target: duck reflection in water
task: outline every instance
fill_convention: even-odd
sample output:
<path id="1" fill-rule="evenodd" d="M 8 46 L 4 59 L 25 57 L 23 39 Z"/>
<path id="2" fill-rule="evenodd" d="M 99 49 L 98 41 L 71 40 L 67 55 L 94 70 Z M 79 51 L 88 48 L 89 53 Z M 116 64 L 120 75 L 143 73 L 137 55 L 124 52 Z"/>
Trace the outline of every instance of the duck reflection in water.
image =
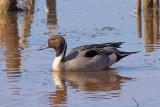
<path id="1" fill-rule="evenodd" d="M 52 105 L 59 104 L 66 104 L 68 98 L 69 92 L 67 92 L 67 87 L 73 87 L 69 89 L 72 89 L 86 92 L 87 98 L 91 98 L 92 101 L 92 93 L 96 93 L 98 95 L 99 91 L 100 92 L 104 94 L 103 97 L 105 96 L 106 97 L 112 96 L 117 97 L 120 95 L 121 85 L 121 84 L 127 80 L 131 80 L 131 78 L 118 75 L 115 69 L 110 69 L 108 70 L 103 71 L 83 72 L 72 72 L 54 71 L 53 74 L 53 79 L 55 83 L 56 87 L 56 91 L 54 92 L 50 92 L 49 95 L 49 100 Z M 94 98 L 98 98 L 102 99 L 99 96 L 95 97 L 94 95 Z M 113 96 L 113 91 L 116 92 L 116 96 L 115 93 Z"/>

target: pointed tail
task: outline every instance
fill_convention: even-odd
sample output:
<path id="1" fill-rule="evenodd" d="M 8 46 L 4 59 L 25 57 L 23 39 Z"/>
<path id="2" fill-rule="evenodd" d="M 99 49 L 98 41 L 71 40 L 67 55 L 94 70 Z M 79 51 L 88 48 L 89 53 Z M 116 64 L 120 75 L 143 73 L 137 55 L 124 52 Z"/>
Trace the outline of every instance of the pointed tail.
<path id="1" fill-rule="evenodd" d="M 136 51 L 138 52 L 118 52 L 117 55 L 117 61 L 118 61 L 123 58 L 129 55 L 134 54 L 139 52 L 141 51 Z"/>

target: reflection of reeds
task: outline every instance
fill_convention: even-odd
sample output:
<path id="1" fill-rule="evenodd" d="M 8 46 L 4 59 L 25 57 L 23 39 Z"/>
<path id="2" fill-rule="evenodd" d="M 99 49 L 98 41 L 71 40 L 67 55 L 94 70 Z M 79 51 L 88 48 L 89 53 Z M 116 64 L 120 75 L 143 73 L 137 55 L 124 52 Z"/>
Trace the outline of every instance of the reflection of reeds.
<path id="1" fill-rule="evenodd" d="M 17 1 L 15 0 L 0 0 L 0 11 L 4 11 L 13 10 L 17 8 Z"/>
<path id="2" fill-rule="evenodd" d="M 18 8 L 18 0 L 0 0 L 0 11 L 11 11 L 9 10 L 14 11 L 21 10 L 23 9 Z M 24 10 L 29 11 L 33 11 L 34 6 L 35 2 L 35 0 L 24 0 L 22 1 L 24 5 Z"/>
<path id="3" fill-rule="evenodd" d="M 137 22 L 136 24 L 137 28 L 136 26 L 137 30 L 137 34 L 138 38 L 141 38 L 142 32 L 142 25 L 141 12 L 141 0 L 136 0 L 136 5 L 137 3 L 136 8 L 136 12 L 137 12 L 136 16 L 136 20 Z"/>
<path id="4" fill-rule="evenodd" d="M 26 41 L 30 31 L 32 16 L 34 15 L 30 12 L 25 12 L 23 16 L 22 23 L 22 27 L 20 34 L 20 36 L 18 36 L 18 32 L 17 17 L 17 13 L 9 12 L 7 13 L 1 13 L 0 16 L 0 42 L 5 45 L 6 50 L 5 54 L 6 64 L 7 69 L 16 69 L 20 67 L 21 65 L 21 57 L 20 53 L 19 48 L 23 48 L 26 47 Z"/>
<path id="5" fill-rule="evenodd" d="M 144 29 L 145 39 L 145 43 L 146 51 L 149 52 L 154 50 L 155 49 L 156 49 L 157 44 L 158 40 L 159 28 L 159 9 L 158 11 L 159 4 L 158 0 L 144 0 L 144 10 L 143 14 L 144 18 Z M 155 44 L 152 47 L 152 49 L 150 45 L 153 44 Z"/>
<path id="6" fill-rule="evenodd" d="M 10 9 L 10 5 L 11 5 L 9 0 L 0 0 L 0 11 L 6 11 Z"/>
<path id="7" fill-rule="evenodd" d="M 22 48 L 28 47 L 27 46 L 27 40 L 26 42 L 28 35 L 29 37 L 31 25 L 33 16 L 33 13 L 31 12 L 25 12 L 23 16 L 22 23 L 22 27 L 20 28 L 22 28 L 19 37 L 20 35 L 20 40 L 19 41 L 21 49 Z"/>
<path id="8" fill-rule="evenodd" d="M 47 23 L 50 30 L 55 30 L 56 26 L 57 26 L 57 22 L 56 9 L 56 0 L 46 0 L 47 8 Z"/>
<path id="9" fill-rule="evenodd" d="M 154 43 L 156 46 L 158 42 L 159 30 L 159 8 L 157 7 L 159 7 L 158 3 L 159 5 L 159 1 L 156 5 L 154 2 L 153 15 L 153 29 L 154 27 L 153 32 L 154 39 Z M 154 0 L 154 1 L 155 1 L 156 0 Z"/>
<path id="10" fill-rule="evenodd" d="M 24 2 L 25 6 L 25 10 L 28 11 L 33 11 L 34 10 L 35 0 L 25 0 L 25 4 Z"/>
<path id="11" fill-rule="evenodd" d="M 153 0 L 144 0 L 144 8 L 152 8 L 153 6 Z"/>
<path id="12" fill-rule="evenodd" d="M 23 48 L 27 47 L 27 37 L 29 36 L 30 32 L 31 25 L 34 12 L 34 6 L 35 0 L 25 0 L 25 5 L 28 7 L 28 11 L 25 11 L 22 19 L 22 23 L 21 27 L 22 25 L 21 29 L 22 28 L 19 37 L 20 35 L 20 38 L 19 43 L 21 48 Z"/>
<path id="13" fill-rule="evenodd" d="M 21 76 L 21 72 L 20 68 L 22 64 L 22 60 L 21 51 L 20 49 L 25 47 L 26 45 L 26 40 L 30 31 L 31 22 L 33 14 L 33 12 L 25 12 L 23 16 L 22 23 L 22 27 L 19 28 L 22 28 L 20 36 L 18 34 L 18 19 L 17 12 L 12 12 L 8 11 L 10 12 L 1 12 L 0 15 L 0 43 L 1 45 L 4 49 L 4 59 L 6 66 L 6 70 L 8 79 L 12 81 L 9 82 L 15 82 L 19 76 L 20 78 Z"/>
<path id="14" fill-rule="evenodd" d="M 144 28 L 145 42 L 146 51 L 152 51 L 154 50 L 150 49 L 150 44 L 151 44 L 155 43 L 153 41 L 153 10 L 151 9 L 145 8 L 144 11 L 143 15 L 144 17 Z"/>
<path id="15" fill-rule="evenodd" d="M 157 0 L 144 0 L 143 10 L 144 24 L 144 29 L 145 43 L 145 47 L 147 52 L 149 52 L 154 50 L 158 47 L 157 46 L 159 31 L 159 11 L 158 9 L 159 5 L 159 1 Z M 136 18 L 137 36 L 140 37 L 141 37 L 141 30 L 142 32 L 141 28 L 142 24 L 141 13 L 141 0 L 137 0 L 136 2 L 138 3 L 136 3 L 137 7 L 136 5 L 137 14 Z"/>
<path id="16" fill-rule="evenodd" d="M 15 13 L 10 13 L 6 14 L 1 13 L 0 16 L 0 42 L 3 43 L 6 49 L 4 56 L 5 54 L 6 65 L 7 69 L 10 69 L 19 68 L 21 64 L 21 58 L 20 60 L 21 56 L 20 54 L 17 50 L 19 49 L 19 42 L 18 31 L 17 18 L 17 14 Z"/>

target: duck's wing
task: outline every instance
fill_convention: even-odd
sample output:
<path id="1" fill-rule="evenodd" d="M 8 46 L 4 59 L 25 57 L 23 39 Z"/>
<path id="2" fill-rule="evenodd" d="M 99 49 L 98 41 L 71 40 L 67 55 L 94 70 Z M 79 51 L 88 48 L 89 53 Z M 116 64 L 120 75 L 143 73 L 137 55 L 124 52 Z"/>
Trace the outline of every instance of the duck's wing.
<path id="1" fill-rule="evenodd" d="M 106 43 L 100 44 L 86 45 L 82 46 L 72 49 L 70 53 L 69 53 L 67 57 L 66 55 L 66 60 L 71 60 L 76 58 L 79 54 L 82 55 L 84 56 L 82 57 L 86 57 L 95 58 L 93 57 L 98 56 L 100 58 L 102 55 L 104 59 L 105 58 L 110 59 L 109 60 L 109 65 L 111 65 L 117 62 L 123 58 L 127 56 L 138 52 L 126 52 L 120 51 L 116 48 L 120 48 L 120 45 L 124 42 L 119 42 L 117 43 Z M 105 57 L 104 56 L 105 54 Z"/>
<path id="2" fill-rule="evenodd" d="M 109 43 L 95 44 L 89 45 L 85 45 L 77 47 L 72 49 L 71 52 L 77 51 L 90 50 L 100 49 L 107 48 L 112 48 L 117 49 L 115 48 L 120 48 L 120 44 L 121 46 L 123 42 L 118 42 L 116 43 L 112 42 L 111 42 Z"/>
<path id="3" fill-rule="evenodd" d="M 80 54 L 78 53 L 82 53 L 84 56 L 85 57 L 93 57 L 101 53 L 106 53 L 104 54 L 108 55 L 119 50 L 116 49 L 121 47 L 119 46 L 122 45 L 123 42 L 119 42 L 115 43 L 114 42 L 110 42 L 110 43 L 95 44 L 89 45 L 85 45 L 74 48 L 69 52 L 65 59 L 66 61 L 74 59 Z"/>
<path id="4" fill-rule="evenodd" d="M 110 42 L 110 43 L 93 44 L 89 45 L 85 45 L 74 48 L 70 51 L 66 57 L 66 60 L 70 60 L 75 58 L 77 57 L 79 53 L 85 53 L 85 56 L 89 56 L 89 57 L 93 56 L 94 57 L 96 55 L 105 52 L 103 53 L 109 54 L 110 52 L 117 51 L 117 48 L 120 48 L 120 44 L 121 46 L 123 42 L 119 42 L 115 43 L 114 42 Z"/>
<path id="5" fill-rule="evenodd" d="M 66 56 L 65 59 L 66 64 L 67 62 L 71 65 L 78 64 L 79 64 L 85 68 L 85 67 L 91 69 L 100 69 L 104 68 L 109 67 L 113 64 L 117 62 L 121 59 L 131 54 L 138 53 L 136 52 L 124 52 L 117 50 L 119 49 L 113 48 L 88 48 L 90 49 L 86 49 L 81 51 L 74 51 Z M 99 68 L 95 68 L 95 66 L 101 67 Z M 67 64 L 65 65 L 68 66 Z"/>
<path id="6" fill-rule="evenodd" d="M 104 49 L 97 49 L 87 50 L 85 54 L 85 57 L 94 57 L 100 55 L 105 54 L 106 58 L 110 59 L 109 60 L 108 64 L 109 66 L 117 62 L 123 58 L 129 55 L 134 54 L 139 52 L 140 51 L 134 52 L 126 52 L 120 51 L 116 49 L 112 48 L 108 48 Z"/>

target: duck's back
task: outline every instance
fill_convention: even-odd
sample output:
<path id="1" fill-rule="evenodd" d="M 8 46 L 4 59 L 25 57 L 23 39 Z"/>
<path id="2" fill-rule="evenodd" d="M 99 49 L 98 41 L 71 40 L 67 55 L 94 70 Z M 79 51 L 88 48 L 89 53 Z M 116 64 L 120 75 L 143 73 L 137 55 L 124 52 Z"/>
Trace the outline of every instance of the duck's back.
<path id="1" fill-rule="evenodd" d="M 62 68 L 67 71 L 95 71 L 107 69 L 109 67 L 113 64 L 117 62 L 121 59 L 131 54 L 138 53 L 136 52 L 126 52 L 120 51 L 116 48 L 119 48 L 122 43 L 123 42 L 120 42 L 116 43 L 106 43 L 100 44 L 86 45 L 75 48 L 65 57 L 63 61 Z"/>

